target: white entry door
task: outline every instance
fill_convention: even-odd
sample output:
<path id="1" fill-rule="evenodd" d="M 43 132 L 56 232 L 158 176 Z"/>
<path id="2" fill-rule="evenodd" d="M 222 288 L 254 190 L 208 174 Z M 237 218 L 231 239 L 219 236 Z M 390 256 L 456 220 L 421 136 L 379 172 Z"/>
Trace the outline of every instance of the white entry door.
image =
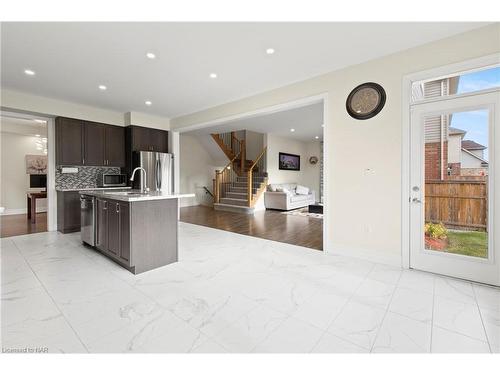
<path id="1" fill-rule="evenodd" d="M 409 194 L 410 214 L 410 267 L 412 268 L 498 286 L 500 280 L 500 92 L 485 93 L 458 97 L 414 105 L 411 114 L 410 190 Z"/>

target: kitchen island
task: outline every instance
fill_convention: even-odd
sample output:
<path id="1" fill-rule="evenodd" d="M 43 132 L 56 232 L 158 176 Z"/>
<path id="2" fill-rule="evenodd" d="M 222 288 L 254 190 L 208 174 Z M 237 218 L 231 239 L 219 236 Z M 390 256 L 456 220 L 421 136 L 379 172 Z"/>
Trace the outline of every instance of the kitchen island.
<path id="1" fill-rule="evenodd" d="M 164 194 L 160 192 L 142 192 L 134 190 L 124 191 L 111 191 L 96 190 L 92 191 L 80 191 L 81 196 L 91 196 L 94 200 L 94 232 L 95 239 L 94 248 L 135 274 L 151 270 L 178 261 L 178 200 L 184 198 L 191 197 L 195 194 Z"/>

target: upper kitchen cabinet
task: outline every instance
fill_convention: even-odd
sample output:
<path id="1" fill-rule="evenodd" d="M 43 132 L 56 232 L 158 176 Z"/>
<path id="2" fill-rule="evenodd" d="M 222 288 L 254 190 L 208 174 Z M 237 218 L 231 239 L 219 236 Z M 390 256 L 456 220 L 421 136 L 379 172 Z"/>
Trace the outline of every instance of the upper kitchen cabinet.
<path id="1" fill-rule="evenodd" d="M 121 167 L 125 167 L 125 128 L 117 126 L 109 125 L 105 127 L 105 165 L 108 166 Z"/>
<path id="2" fill-rule="evenodd" d="M 55 121 L 56 139 L 56 164 L 59 165 L 76 165 L 74 166 L 84 165 L 84 121 L 76 119 L 57 117 Z"/>
<path id="3" fill-rule="evenodd" d="M 168 131 L 160 130 L 159 129 L 147 128 L 133 125 L 127 128 L 127 136 L 129 140 L 131 151 L 150 151 L 161 152 L 168 153 Z"/>
<path id="4" fill-rule="evenodd" d="M 125 128 L 118 126 L 109 125 L 100 123 L 58 117 L 56 120 L 56 137 L 57 141 L 56 152 L 56 161 L 57 165 L 72 165 L 125 167 Z"/>
<path id="5" fill-rule="evenodd" d="M 91 122 L 85 122 L 84 129 L 84 165 L 93 166 L 101 166 L 105 165 L 105 136 L 106 126 L 103 124 Z"/>

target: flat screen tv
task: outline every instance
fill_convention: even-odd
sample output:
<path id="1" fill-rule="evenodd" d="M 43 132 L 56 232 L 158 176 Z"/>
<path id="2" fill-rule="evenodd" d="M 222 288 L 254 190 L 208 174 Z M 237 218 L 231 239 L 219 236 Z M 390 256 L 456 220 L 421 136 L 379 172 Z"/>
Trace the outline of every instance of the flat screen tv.
<path id="1" fill-rule="evenodd" d="M 296 155 L 292 154 L 279 152 L 279 169 L 282 170 L 300 171 L 300 155 Z"/>
<path id="2" fill-rule="evenodd" d="M 47 179 L 45 174 L 30 174 L 30 188 L 45 188 L 46 190 L 47 184 Z"/>

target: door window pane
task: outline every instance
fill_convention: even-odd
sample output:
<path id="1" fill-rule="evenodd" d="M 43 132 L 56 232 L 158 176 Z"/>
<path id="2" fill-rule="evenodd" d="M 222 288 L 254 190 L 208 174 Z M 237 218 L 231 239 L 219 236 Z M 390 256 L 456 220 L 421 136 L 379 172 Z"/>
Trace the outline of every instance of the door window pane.
<path id="1" fill-rule="evenodd" d="M 488 180 L 489 176 L 488 129 L 488 119 L 489 113 L 486 109 L 477 111 L 460 112 L 424 117 L 425 159 L 424 165 L 425 193 L 425 223 L 424 227 L 425 249 L 484 258 L 488 258 Z"/>
<path id="2" fill-rule="evenodd" d="M 439 79 L 428 81 L 415 82 L 412 86 L 412 101 L 415 102 L 426 99 L 454 95 L 479 91 L 493 88 L 500 87 L 500 66 L 486 69 Z"/>

